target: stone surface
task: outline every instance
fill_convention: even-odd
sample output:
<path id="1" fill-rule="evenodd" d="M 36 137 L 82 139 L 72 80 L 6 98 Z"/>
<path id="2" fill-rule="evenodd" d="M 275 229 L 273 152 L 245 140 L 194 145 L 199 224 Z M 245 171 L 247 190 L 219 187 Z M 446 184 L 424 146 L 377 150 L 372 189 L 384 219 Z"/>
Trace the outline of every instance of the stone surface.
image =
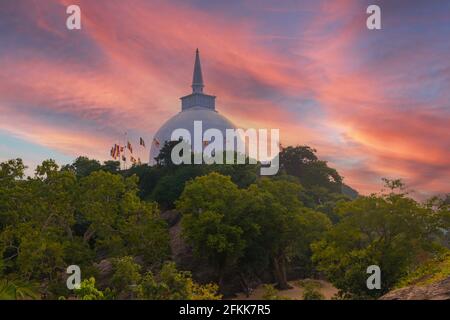
<path id="1" fill-rule="evenodd" d="M 169 228 L 173 227 L 174 225 L 178 223 L 178 222 L 181 218 L 181 214 L 174 210 L 169 210 L 162 213 L 161 212 L 161 217 L 167 224 Z"/>
<path id="2" fill-rule="evenodd" d="M 380 298 L 382 300 L 450 300 L 450 277 L 447 278 L 432 284 L 428 285 L 420 286 L 414 285 L 391 291 Z"/>

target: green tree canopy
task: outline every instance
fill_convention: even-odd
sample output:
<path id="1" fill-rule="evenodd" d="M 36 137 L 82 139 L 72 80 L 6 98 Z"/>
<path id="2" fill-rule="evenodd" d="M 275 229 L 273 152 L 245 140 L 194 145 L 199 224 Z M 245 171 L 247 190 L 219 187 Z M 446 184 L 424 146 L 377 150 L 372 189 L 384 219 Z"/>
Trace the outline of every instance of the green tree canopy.
<path id="1" fill-rule="evenodd" d="M 418 255 L 427 252 L 433 252 L 437 246 L 436 238 L 439 234 L 440 219 L 436 211 L 428 206 L 420 204 L 408 197 L 402 192 L 397 192 L 402 185 L 388 180 L 387 186 L 391 189 L 390 193 L 362 197 L 350 202 L 342 202 L 337 209 L 341 219 L 328 233 L 326 237 L 313 245 L 313 259 L 318 266 L 341 292 L 344 297 L 362 298 L 377 297 L 388 291 L 414 264 L 417 260 Z M 377 265 L 381 268 L 382 276 L 382 290 L 369 290 L 366 285 L 367 274 L 366 270 L 369 265 Z"/>
<path id="2" fill-rule="evenodd" d="M 193 246 L 196 253 L 206 257 L 214 264 L 218 271 L 220 284 L 225 269 L 228 265 L 232 265 L 242 255 L 245 244 L 243 237 L 243 231 L 239 224 L 239 203 L 240 195 L 238 187 L 232 182 L 230 177 L 223 176 L 217 173 L 211 173 L 205 176 L 196 178 L 192 181 L 187 183 L 185 188 L 177 204 L 177 208 L 183 215 L 182 221 L 183 233 L 187 239 Z"/>

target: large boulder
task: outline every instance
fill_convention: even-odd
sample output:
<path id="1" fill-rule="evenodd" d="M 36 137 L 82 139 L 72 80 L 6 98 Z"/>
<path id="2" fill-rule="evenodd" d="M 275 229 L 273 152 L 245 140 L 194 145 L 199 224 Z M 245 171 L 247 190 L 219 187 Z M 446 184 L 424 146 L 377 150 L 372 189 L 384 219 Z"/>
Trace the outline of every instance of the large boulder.
<path id="1" fill-rule="evenodd" d="M 167 210 L 169 211 L 165 211 L 160 215 L 162 219 L 166 222 L 169 228 L 173 227 L 174 225 L 178 223 L 181 218 L 181 214 L 174 210 Z"/>
<path id="2" fill-rule="evenodd" d="M 431 284 L 427 285 L 420 286 L 416 285 L 409 286 L 391 291 L 384 295 L 379 299 L 384 300 L 450 300 L 450 276 L 444 279 Z"/>
<path id="3" fill-rule="evenodd" d="M 217 283 L 217 273 L 205 257 L 200 257 L 194 254 L 192 247 L 186 242 L 182 235 L 181 218 L 175 211 L 167 211 L 161 214 L 163 219 L 167 221 L 169 228 L 171 255 L 172 260 L 175 262 L 180 270 L 187 270 L 191 271 L 194 280 L 200 283 L 208 283 L 213 282 Z M 221 293 L 226 296 L 230 296 L 236 292 L 242 291 L 242 285 L 239 277 L 238 272 L 233 272 L 224 275 L 223 283 L 221 289 Z"/>

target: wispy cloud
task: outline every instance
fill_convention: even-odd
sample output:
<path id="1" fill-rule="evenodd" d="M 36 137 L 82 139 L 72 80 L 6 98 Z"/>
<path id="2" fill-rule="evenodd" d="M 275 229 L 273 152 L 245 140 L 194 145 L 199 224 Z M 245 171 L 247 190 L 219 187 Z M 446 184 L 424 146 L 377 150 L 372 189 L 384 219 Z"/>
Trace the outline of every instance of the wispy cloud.
<path id="1" fill-rule="evenodd" d="M 56 1 L 5 1 L 0 3 L 0 127 L 11 136 L 72 156 L 86 154 L 103 160 L 107 158 L 110 145 L 123 139 L 124 130 L 134 137 L 142 136 L 148 140 L 164 121 L 180 110 L 178 97 L 188 93 L 194 49 L 200 47 L 207 92 L 217 95 L 219 111 L 240 126 L 280 128 L 283 144 L 311 144 L 345 176 L 345 181 L 363 192 L 377 191 L 380 177 L 402 177 L 421 195 L 450 191 L 450 131 L 446 128 L 450 120 L 450 82 L 449 5 L 438 1 L 417 2 L 401 1 L 380 1 L 383 15 L 383 31 L 368 31 L 365 27 L 367 1 L 291 1 L 281 4 L 277 1 L 245 1 L 238 5 L 212 1 Z M 78 3 L 82 9 L 83 29 L 78 32 L 65 30 L 65 6 Z M 2 157 L 16 157 L 1 148 Z M 143 159 L 148 158 L 141 149 Z"/>

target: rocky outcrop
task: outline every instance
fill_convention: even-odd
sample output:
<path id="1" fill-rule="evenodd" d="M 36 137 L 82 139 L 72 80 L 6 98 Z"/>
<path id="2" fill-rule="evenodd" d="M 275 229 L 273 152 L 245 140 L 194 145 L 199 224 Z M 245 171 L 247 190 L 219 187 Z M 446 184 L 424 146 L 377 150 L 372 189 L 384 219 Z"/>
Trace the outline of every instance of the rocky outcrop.
<path id="1" fill-rule="evenodd" d="M 200 257 L 194 254 L 192 247 L 187 243 L 182 235 L 181 219 L 181 215 L 174 211 L 167 211 L 161 214 L 161 216 L 169 225 L 169 229 L 171 253 L 171 258 L 177 265 L 180 270 L 187 270 L 191 271 L 194 280 L 200 283 L 218 282 L 217 273 L 205 257 Z M 221 292 L 224 296 L 229 296 L 237 292 L 242 291 L 242 276 L 236 270 L 224 275 Z M 252 279 L 247 279 L 245 281 L 253 284 Z"/>
<path id="2" fill-rule="evenodd" d="M 195 261 L 194 260 L 192 249 L 185 241 L 182 236 L 181 224 L 179 220 L 169 228 L 170 242 L 172 257 L 173 261 L 175 261 L 178 266 L 182 266 L 184 268 L 191 268 Z"/>
<path id="3" fill-rule="evenodd" d="M 113 258 L 109 258 L 107 259 L 103 259 L 99 262 L 98 263 L 94 263 L 94 267 L 96 268 L 97 273 L 95 277 L 96 279 L 96 285 L 101 289 L 105 289 L 110 286 L 111 278 L 113 275 L 114 271 L 113 262 Z M 133 259 L 135 263 L 142 265 L 144 265 L 143 256 L 134 256 Z"/>
<path id="4" fill-rule="evenodd" d="M 169 228 L 173 227 L 174 226 L 178 223 L 181 218 L 181 214 L 174 210 L 169 210 L 162 213 L 161 212 L 161 217 L 167 224 Z"/>
<path id="5" fill-rule="evenodd" d="M 96 284 L 98 287 L 103 289 L 109 286 L 110 279 L 113 273 L 113 268 L 112 264 L 111 259 L 103 259 L 98 263 L 94 263 L 94 267 L 98 270 L 98 274 L 96 277 Z"/>
<path id="6" fill-rule="evenodd" d="M 431 284 L 422 286 L 414 285 L 394 290 L 384 295 L 379 299 L 384 300 L 450 300 L 450 276 L 444 279 Z"/>

